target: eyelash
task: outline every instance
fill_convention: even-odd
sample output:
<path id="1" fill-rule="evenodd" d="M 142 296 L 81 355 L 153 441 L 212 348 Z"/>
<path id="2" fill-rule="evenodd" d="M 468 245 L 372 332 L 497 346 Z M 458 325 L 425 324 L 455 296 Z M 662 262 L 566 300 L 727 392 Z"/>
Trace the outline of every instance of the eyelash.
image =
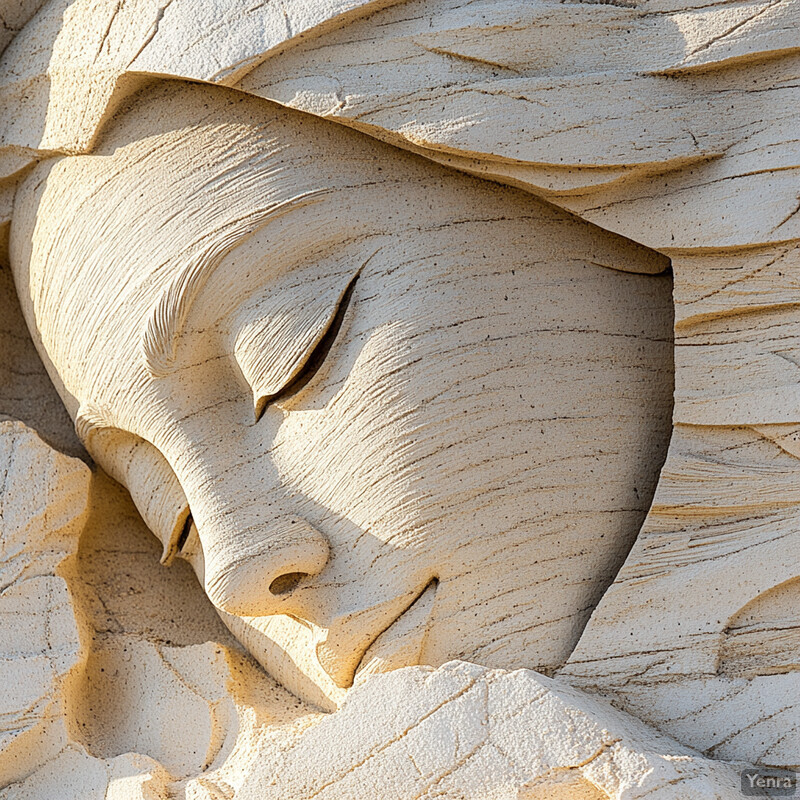
<path id="1" fill-rule="evenodd" d="M 274 394 L 260 398 L 256 410 L 256 422 L 260 419 L 268 405 L 288 398 L 297 393 L 308 384 L 324 363 L 340 331 L 360 274 L 356 274 L 348 285 L 343 294 L 335 313 L 323 335 L 311 352 L 296 375 L 284 386 Z"/>

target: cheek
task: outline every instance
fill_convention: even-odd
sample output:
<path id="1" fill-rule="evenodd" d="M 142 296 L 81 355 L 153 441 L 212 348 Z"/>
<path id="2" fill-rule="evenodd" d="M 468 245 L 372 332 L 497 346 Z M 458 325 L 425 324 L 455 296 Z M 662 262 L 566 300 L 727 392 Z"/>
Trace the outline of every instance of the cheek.
<path id="1" fill-rule="evenodd" d="M 624 549 L 648 505 L 669 433 L 671 387 L 669 289 L 650 278 L 619 276 L 607 270 L 552 266 L 484 270 L 461 262 L 458 275 L 416 266 L 394 292 L 364 292 L 346 332 L 330 355 L 331 365 L 286 410 L 272 453 L 283 484 L 328 512 L 333 523 L 342 518 L 392 547 L 433 550 L 442 571 L 460 572 L 475 564 L 475 553 L 520 547 L 534 559 L 541 557 L 531 539 L 552 536 L 567 558 L 590 549 L 588 538 L 617 542 L 611 549 Z"/>
<path id="2" fill-rule="evenodd" d="M 418 409 L 415 404 L 410 365 L 416 360 L 413 329 L 406 323 L 384 323 L 362 334 L 351 330 L 332 355 L 335 364 L 320 380 L 315 379 L 286 410 L 271 453 L 282 483 L 330 514 L 333 522 L 342 519 L 384 541 L 394 532 L 409 525 L 409 509 L 414 507 L 413 456 L 409 450 L 410 434 Z"/>
<path id="3" fill-rule="evenodd" d="M 395 548 L 422 547 L 429 551 L 447 538 L 463 540 L 464 525 L 454 512 L 466 502 L 506 485 L 523 460 L 531 460 L 535 445 L 530 420 L 536 415 L 529 397 L 532 354 L 531 335 L 526 328 L 527 310 L 506 307 L 507 281 L 462 275 L 467 291 L 454 293 L 450 276 L 439 275 L 424 282 L 409 280 L 406 288 L 355 305 L 354 318 L 329 358 L 330 366 L 287 406 L 272 452 L 282 483 L 329 514 L 333 524 L 340 518 Z"/>

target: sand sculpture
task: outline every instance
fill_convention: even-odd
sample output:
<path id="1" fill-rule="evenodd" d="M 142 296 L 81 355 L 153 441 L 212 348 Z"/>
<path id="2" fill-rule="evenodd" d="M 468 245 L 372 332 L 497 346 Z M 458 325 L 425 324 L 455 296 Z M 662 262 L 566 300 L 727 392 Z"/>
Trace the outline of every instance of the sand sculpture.
<path id="1" fill-rule="evenodd" d="M 747 776 L 800 765 L 798 694 L 800 351 L 797 315 L 799 4 L 793 0 L 692 5 L 666 0 L 601 3 L 468 0 L 238 2 L 37 0 L 0 4 L 0 291 L 1 391 L 0 797 L 4 800 L 100 799 L 423 798 L 738 798 Z"/>

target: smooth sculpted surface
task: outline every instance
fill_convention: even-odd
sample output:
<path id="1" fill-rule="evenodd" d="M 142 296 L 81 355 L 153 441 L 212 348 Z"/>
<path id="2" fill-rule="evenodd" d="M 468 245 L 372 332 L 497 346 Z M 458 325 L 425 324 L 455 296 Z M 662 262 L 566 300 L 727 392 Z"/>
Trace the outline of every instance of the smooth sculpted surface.
<path id="1" fill-rule="evenodd" d="M 798 0 L 690 5 L 671 0 L 622 3 L 372 0 L 193 3 L 188 0 L 33 0 L 0 5 L 0 415 L 1 602 L 0 793 L 1 800 L 262 800 L 460 798 L 510 800 L 726 800 L 740 797 L 741 770 L 798 767 L 798 526 L 797 131 Z"/>

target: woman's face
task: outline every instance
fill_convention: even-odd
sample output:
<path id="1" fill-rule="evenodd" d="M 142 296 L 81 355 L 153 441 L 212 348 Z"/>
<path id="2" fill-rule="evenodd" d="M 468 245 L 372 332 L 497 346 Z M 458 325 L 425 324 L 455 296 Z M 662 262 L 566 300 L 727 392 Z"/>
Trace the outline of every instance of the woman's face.
<path id="1" fill-rule="evenodd" d="M 646 513 L 668 440 L 672 405 L 670 279 L 606 269 L 652 270 L 653 256 L 516 192 L 452 173 L 344 129 L 221 90 L 168 84 L 148 92 L 110 126 L 95 155 L 65 159 L 35 173 L 23 189 L 13 232 L 12 259 L 29 323 L 69 409 L 77 416 L 91 407 L 106 427 L 139 437 L 162 454 L 189 504 L 194 525 L 165 545 L 191 560 L 210 597 L 234 632 L 277 678 L 315 703 L 337 702 L 358 672 L 461 658 L 493 666 L 556 669 L 568 655 L 594 606 L 619 567 Z M 113 459 L 120 437 L 100 437 L 88 447 L 101 462 Z"/>

